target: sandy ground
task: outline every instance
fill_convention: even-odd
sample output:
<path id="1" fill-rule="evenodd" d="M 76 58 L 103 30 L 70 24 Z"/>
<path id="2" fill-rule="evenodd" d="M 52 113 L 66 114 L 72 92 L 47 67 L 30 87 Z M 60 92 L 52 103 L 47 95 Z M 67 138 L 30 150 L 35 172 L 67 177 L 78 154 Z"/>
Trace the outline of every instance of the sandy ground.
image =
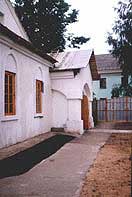
<path id="1" fill-rule="evenodd" d="M 131 195 L 131 164 L 129 157 L 130 159 L 131 152 L 132 134 L 112 134 L 108 141 L 107 142 L 98 154 L 97 158 L 87 174 L 83 185 L 80 197 L 130 197 Z"/>

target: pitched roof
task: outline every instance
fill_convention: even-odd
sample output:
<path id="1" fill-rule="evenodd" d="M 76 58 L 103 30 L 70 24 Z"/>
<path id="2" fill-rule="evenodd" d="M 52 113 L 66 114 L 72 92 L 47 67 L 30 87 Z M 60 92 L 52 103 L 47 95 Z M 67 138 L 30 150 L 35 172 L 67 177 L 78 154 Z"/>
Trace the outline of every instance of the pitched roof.
<path id="1" fill-rule="evenodd" d="M 55 53 L 49 54 L 57 60 L 57 64 L 56 62 L 55 65 L 54 71 L 62 71 L 78 69 L 84 68 L 88 66 L 89 63 L 90 65 L 91 72 L 92 74 L 92 78 L 97 80 L 98 76 L 96 64 L 95 58 L 93 50 L 78 50 L 76 51 L 69 51 L 65 52 Z"/>
<path id="2" fill-rule="evenodd" d="M 3 26 L 0 22 L 0 35 L 2 34 L 4 36 L 10 39 L 17 44 L 25 48 L 34 53 L 38 55 L 44 59 L 54 64 L 55 63 L 57 62 L 54 58 L 48 55 L 43 53 L 39 50 L 34 47 L 31 43 L 19 36 L 7 28 L 8 27 Z"/>
<path id="3" fill-rule="evenodd" d="M 4 25 L 12 31 L 14 31 L 14 32 L 28 41 L 29 41 L 29 40 L 28 36 L 21 23 L 15 11 L 15 9 L 12 4 L 10 0 L 0 0 L 0 9 L 3 14 L 4 18 L 4 23 L 1 23 Z M 11 22 L 8 21 L 12 20 L 11 21 Z"/>
<path id="4" fill-rule="evenodd" d="M 120 66 L 117 59 L 115 58 L 110 54 L 103 54 L 101 55 L 95 55 L 97 66 L 98 71 L 102 71 L 119 70 L 120 68 Z"/>

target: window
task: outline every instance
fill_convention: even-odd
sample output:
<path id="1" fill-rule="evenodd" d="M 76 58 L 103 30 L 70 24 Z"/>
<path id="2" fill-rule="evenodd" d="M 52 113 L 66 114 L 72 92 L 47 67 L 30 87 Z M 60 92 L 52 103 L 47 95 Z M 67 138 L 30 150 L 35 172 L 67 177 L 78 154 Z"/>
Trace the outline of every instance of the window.
<path id="1" fill-rule="evenodd" d="M 122 86 L 126 86 L 128 83 L 128 78 L 129 77 L 125 76 L 121 78 L 121 84 Z"/>
<path id="2" fill-rule="evenodd" d="M 106 78 L 101 78 L 100 81 L 100 88 L 102 89 L 106 89 Z"/>
<path id="3" fill-rule="evenodd" d="M 5 108 L 4 107 L 5 115 L 15 115 L 16 111 L 15 110 L 15 74 L 10 72 L 7 72 L 6 70 L 5 75 L 5 92 L 4 96 L 5 96 L 4 102 Z"/>
<path id="4" fill-rule="evenodd" d="M 36 113 L 42 113 L 42 98 L 43 86 L 43 82 L 39 80 L 36 80 Z"/>

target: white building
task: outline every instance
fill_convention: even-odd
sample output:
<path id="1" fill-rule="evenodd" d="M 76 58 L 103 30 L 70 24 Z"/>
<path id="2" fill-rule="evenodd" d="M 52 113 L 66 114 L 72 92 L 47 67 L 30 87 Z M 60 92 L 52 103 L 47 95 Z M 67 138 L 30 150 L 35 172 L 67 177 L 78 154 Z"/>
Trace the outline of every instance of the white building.
<path id="1" fill-rule="evenodd" d="M 97 74 L 96 65 L 93 51 L 73 52 L 65 55 L 60 54 L 55 57 L 54 58 L 46 54 L 42 54 L 37 51 L 32 46 L 28 40 L 28 38 L 19 21 L 10 2 L 7 0 L 1 0 L 0 3 L 0 148 L 14 144 L 40 134 L 50 131 L 52 127 L 63 127 L 65 131 L 83 133 L 85 128 L 87 129 L 93 126 L 91 103 L 92 99 L 92 78 L 96 80 Z M 54 65 L 56 62 L 56 58 L 58 61 L 58 65 Z M 68 61 L 68 64 L 62 61 Z M 51 72 L 50 75 L 49 68 Z"/>
<path id="2" fill-rule="evenodd" d="M 50 131 L 52 123 L 52 109 L 51 105 L 52 101 L 52 97 L 51 82 L 49 72 L 49 67 L 53 67 L 53 65 L 56 61 L 48 55 L 38 54 L 35 49 L 31 46 L 25 33 L 15 13 L 13 8 L 8 0 L 0 0 L 0 7 L 1 17 L 2 24 L 0 24 L 0 147 L 8 146 L 24 140 L 44 132 Z M 39 82 L 44 84 L 43 87 L 44 91 L 37 90 L 38 94 L 40 94 L 42 100 L 37 102 L 40 106 L 36 106 L 36 86 Z M 41 109 L 36 109 L 40 107 Z"/>
<path id="3" fill-rule="evenodd" d="M 92 101 L 93 95 L 92 84 L 92 80 L 97 79 L 98 75 L 97 73 L 94 52 L 91 50 L 77 50 L 79 51 L 65 52 L 51 55 L 58 61 L 54 66 L 57 68 L 51 69 L 51 75 L 53 94 L 53 127 L 63 127 L 67 131 L 77 132 L 81 134 L 84 132 L 84 129 L 88 129 L 94 126 L 92 115 Z"/>

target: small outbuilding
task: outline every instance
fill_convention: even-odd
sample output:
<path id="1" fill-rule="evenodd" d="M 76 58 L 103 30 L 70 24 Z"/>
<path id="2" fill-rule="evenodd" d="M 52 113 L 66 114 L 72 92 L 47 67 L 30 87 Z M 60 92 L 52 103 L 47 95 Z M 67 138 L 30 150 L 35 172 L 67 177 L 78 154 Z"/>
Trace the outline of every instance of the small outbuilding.
<path id="1" fill-rule="evenodd" d="M 94 125 L 92 114 L 92 110 L 93 88 L 93 80 L 97 80 L 98 76 L 95 58 L 93 50 L 78 50 L 76 51 L 56 53 L 51 55 L 57 60 L 54 68 L 50 69 L 51 75 L 52 86 L 53 96 L 52 102 L 53 108 L 53 128 L 64 128 L 65 131 L 72 132 L 76 132 L 82 134 L 86 130 L 93 127 Z"/>

